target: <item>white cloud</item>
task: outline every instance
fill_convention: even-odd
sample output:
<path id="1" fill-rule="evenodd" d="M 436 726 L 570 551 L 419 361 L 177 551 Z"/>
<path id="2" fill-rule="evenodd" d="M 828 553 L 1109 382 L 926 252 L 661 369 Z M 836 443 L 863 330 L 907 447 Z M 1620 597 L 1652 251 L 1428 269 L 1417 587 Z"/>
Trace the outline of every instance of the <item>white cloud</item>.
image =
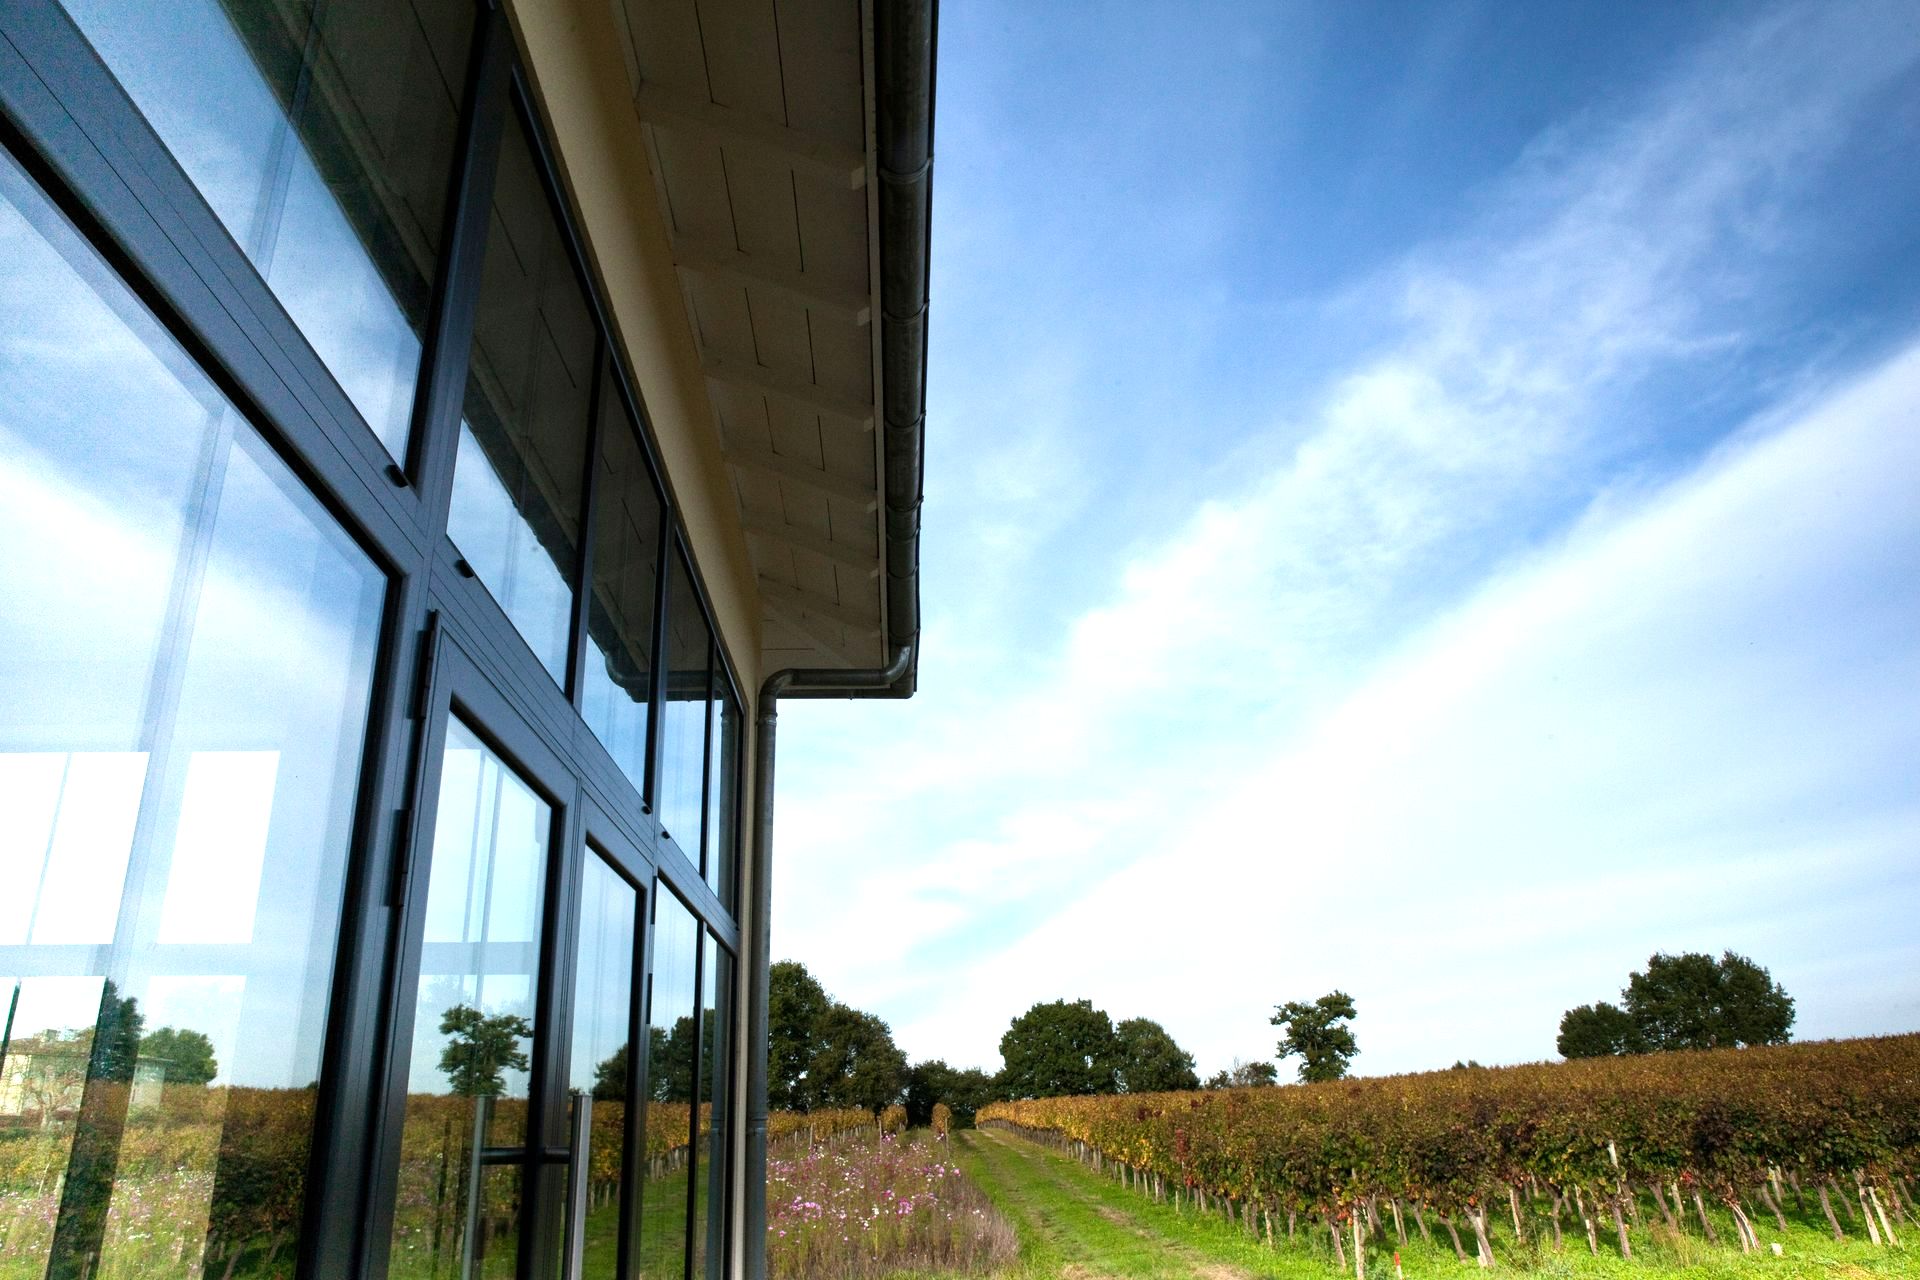
<path id="1" fill-rule="evenodd" d="M 1847 624 L 1875 607 L 1858 591 L 1781 631 L 1777 611 L 1801 592 L 1864 572 L 1854 553 L 1912 555 L 1911 532 L 1858 494 L 1784 543 L 1774 515 L 1739 496 L 1771 475 L 1768 444 L 1647 505 L 1630 479 L 1664 469 L 1663 436 L 1703 431 L 1648 391 L 1653 377 L 1742 344 L 1805 187 L 1881 90 L 1920 56 L 1898 10 L 1806 6 L 1731 35 L 1618 120 L 1585 120 L 1540 141 L 1489 201 L 1481 227 L 1354 286 L 1331 310 L 1380 318 L 1375 339 L 1313 404 L 1272 424 L 1248 467 L 1168 541 L 1142 550 L 1050 653 L 1013 649 L 968 625 L 991 613 L 960 584 L 931 581 L 921 696 L 906 708 L 807 704 L 785 713 L 775 946 L 810 963 L 839 996 L 890 1015 L 912 1053 L 986 1058 L 1008 1016 L 1033 999 L 1096 994 L 1118 1015 L 1159 1015 L 1209 1061 L 1258 1052 L 1270 1001 L 1349 983 L 1378 1028 L 1369 1067 L 1539 1051 L 1497 1033 L 1608 992 L 1657 925 L 1696 922 L 1717 948 L 1768 919 L 1752 894 L 1716 890 L 1734 854 L 1758 859 L 1747 883 L 1795 894 L 1790 868 L 1817 854 L 1849 874 L 1885 862 L 1913 822 L 1841 792 L 1852 770 L 1898 757 L 1886 739 L 1914 718 L 1876 668 L 1825 669 Z M 1898 444 L 1884 405 L 1871 440 L 1819 416 L 1778 435 L 1836 451 Z M 1638 886 L 1654 888 L 1603 938 L 1556 926 Z M 1586 524 L 1539 565 L 1502 570 L 1538 536 L 1587 508 Z M 1863 645 L 1876 662 L 1913 662 L 1912 628 Z M 1513 969 L 1503 990 L 1475 992 L 1489 954 Z M 1427 1053 L 1449 1027 L 1481 1039 Z M 1858 487 L 1876 476 L 1844 468 L 1828 481 Z"/>

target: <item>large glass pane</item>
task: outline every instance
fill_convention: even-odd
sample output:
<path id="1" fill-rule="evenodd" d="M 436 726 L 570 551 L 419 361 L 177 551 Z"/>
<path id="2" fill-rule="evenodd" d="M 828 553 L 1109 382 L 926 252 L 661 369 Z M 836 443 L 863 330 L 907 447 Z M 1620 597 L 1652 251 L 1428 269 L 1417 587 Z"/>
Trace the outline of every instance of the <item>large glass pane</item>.
<path id="1" fill-rule="evenodd" d="M 703 954 L 701 1084 L 703 1103 L 696 1192 L 694 1277 L 717 1277 L 725 1275 L 728 1191 L 730 1170 L 731 1039 L 733 960 L 709 934 Z"/>
<path id="2" fill-rule="evenodd" d="M 651 1280 L 681 1280 L 685 1271 L 688 1241 L 688 1208 L 697 1058 L 696 981 L 700 929 L 692 915 L 663 884 L 654 894 L 654 932 L 648 1008 L 648 1096 L 645 1125 L 648 1176 L 643 1192 L 639 1270 Z"/>
<path id="3" fill-rule="evenodd" d="M 633 1026 L 632 1005 L 638 892 L 592 852 L 586 858 L 580 918 L 579 958 L 574 987 L 574 1031 L 570 1061 L 570 1089 L 592 1098 L 590 1141 L 585 1165 L 588 1183 L 583 1275 L 590 1277 L 615 1277 L 618 1273 L 619 1223 L 625 1177 L 624 1154 Z"/>
<path id="4" fill-rule="evenodd" d="M 296 1249 L 384 578 L 3 151 L 0 158 L 0 460 L 0 938 L 0 1276 L 285 1275 Z"/>
<path id="5" fill-rule="evenodd" d="M 700 851 L 710 683 L 711 632 L 684 556 L 676 550 L 670 562 L 667 613 L 667 687 L 663 718 L 662 754 L 657 812 L 662 824 L 684 853 L 697 863 Z"/>
<path id="6" fill-rule="evenodd" d="M 463 0 L 282 0 L 62 0 L 391 454 L 403 455 L 437 262 L 473 21 L 473 5 Z"/>
<path id="7" fill-rule="evenodd" d="M 720 693 L 713 705 L 713 726 L 709 738 L 710 761 L 706 789 L 707 813 L 705 828 L 705 878 L 726 908 L 733 910 L 736 884 L 740 770 L 742 753 L 740 709 L 716 663 L 714 682 Z"/>
<path id="8" fill-rule="evenodd" d="M 662 502 L 621 396 L 603 392 L 595 490 L 595 538 L 591 596 L 588 607 L 589 650 L 586 658 L 582 694 L 582 715 L 637 790 L 645 796 L 654 614 L 656 607 L 662 521 Z"/>
<path id="9" fill-rule="evenodd" d="M 486 1164 L 483 1149 L 523 1146 L 525 1140 L 544 888 L 553 812 L 471 729 L 456 719 L 448 724 L 429 877 L 390 1265 L 392 1276 L 511 1276 L 515 1266 L 518 1183 L 509 1166 Z"/>
<path id="10" fill-rule="evenodd" d="M 564 686 L 572 608 L 572 583 L 577 558 L 597 330 L 520 117 L 511 114 L 504 135 L 489 227 L 448 530 L 449 535 L 556 682 Z"/>

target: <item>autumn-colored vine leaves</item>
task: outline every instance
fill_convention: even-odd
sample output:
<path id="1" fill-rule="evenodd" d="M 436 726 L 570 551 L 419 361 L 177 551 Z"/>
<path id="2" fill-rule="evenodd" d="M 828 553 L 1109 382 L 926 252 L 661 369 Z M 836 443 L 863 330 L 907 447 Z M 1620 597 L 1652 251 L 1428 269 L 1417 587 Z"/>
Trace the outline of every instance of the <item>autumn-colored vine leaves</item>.
<path id="1" fill-rule="evenodd" d="M 1222 1205 L 1241 1219 L 1308 1216 L 1339 1230 L 1359 1215 L 1435 1212 L 1452 1232 L 1454 1215 L 1464 1216 L 1483 1264 L 1491 1261 L 1486 1215 L 1510 1212 L 1520 1226 L 1519 1188 L 1550 1198 L 1555 1235 L 1564 1209 L 1593 1248 L 1602 1232 L 1632 1252 L 1622 1208 L 1647 1191 L 1670 1223 L 1692 1210 L 1709 1233 L 1708 1202 L 1730 1210 L 1743 1248 L 1757 1248 L 1751 1213 L 1778 1213 L 1784 1183 L 1820 1201 L 1836 1236 L 1842 1231 L 1830 1198 L 1841 1193 L 1856 1203 L 1874 1239 L 1892 1242 L 1909 1178 L 1920 1168 L 1920 1035 L 1744 1049 L 1593 1059 L 1554 1065 L 1461 1070 L 1280 1088 L 1043 1099 L 992 1104 L 978 1118 L 1064 1144 L 1097 1163 L 1118 1162 L 1127 1178 L 1148 1192 Z"/>

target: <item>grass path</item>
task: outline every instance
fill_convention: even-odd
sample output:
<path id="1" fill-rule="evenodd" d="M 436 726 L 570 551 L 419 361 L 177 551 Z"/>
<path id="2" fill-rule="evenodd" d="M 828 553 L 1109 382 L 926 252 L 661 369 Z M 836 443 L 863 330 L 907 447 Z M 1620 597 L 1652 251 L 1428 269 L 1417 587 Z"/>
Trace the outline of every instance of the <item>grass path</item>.
<path id="1" fill-rule="evenodd" d="M 1220 1221 L 1175 1213 L 1032 1144 L 996 1130 L 969 1130 L 956 1133 L 953 1151 L 958 1162 L 1016 1228 L 1022 1241 L 1022 1270 L 1033 1277 L 1058 1277 L 1062 1280 L 1259 1280 L 1264 1276 L 1328 1280 L 1327 1269 L 1311 1259 L 1273 1253 Z"/>
<path id="2" fill-rule="evenodd" d="M 954 1133 L 952 1156 L 1014 1226 L 1022 1242 L 1019 1267 L 998 1280 L 1338 1280 L 1353 1273 L 1335 1268 L 1328 1243 L 1319 1233 L 1274 1250 L 1218 1216 L 1157 1203 L 1059 1154 L 999 1130 L 965 1130 Z M 1748 1257 L 1729 1247 L 1710 1247 L 1693 1236 L 1651 1238 L 1636 1228 L 1635 1260 L 1623 1260 L 1608 1246 L 1591 1257 L 1575 1224 L 1561 1252 L 1531 1240 L 1522 1246 L 1493 1223 L 1497 1275 L 1580 1280 L 1877 1280 L 1881 1277 L 1920 1276 L 1914 1248 L 1879 1249 L 1856 1237 L 1834 1243 L 1819 1222 L 1794 1220 L 1785 1233 L 1759 1222 L 1763 1252 Z M 1474 1280 L 1488 1274 L 1456 1260 L 1449 1245 L 1423 1243 L 1416 1235 L 1403 1250 L 1406 1280 Z M 1368 1247 L 1368 1280 L 1393 1280 L 1393 1249 L 1374 1243 Z M 1722 1225 L 1723 1239 L 1733 1239 L 1730 1220 Z M 1771 1241 L 1782 1244 L 1783 1256 L 1772 1255 Z"/>

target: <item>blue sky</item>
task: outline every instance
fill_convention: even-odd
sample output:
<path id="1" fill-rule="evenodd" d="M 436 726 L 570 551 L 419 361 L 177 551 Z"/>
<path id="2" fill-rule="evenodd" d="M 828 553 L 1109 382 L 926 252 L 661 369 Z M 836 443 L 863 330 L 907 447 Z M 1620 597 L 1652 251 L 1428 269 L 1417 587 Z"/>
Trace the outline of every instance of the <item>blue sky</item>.
<path id="1" fill-rule="evenodd" d="M 1797 998 L 1804 1037 L 1920 1029 L 1920 163 L 1920 13 L 1909 4 L 947 5 L 941 23 L 921 694 L 910 703 L 791 703 L 782 711 L 774 954 L 804 960 L 838 997 L 885 1016 L 908 1054 L 992 1068 L 1007 1020 L 1038 999 L 1089 997 L 1114 1015 L 1158 1018 L 1207 1070 L 1273 1052 L 1272 1005 L 1342 987 L 1357 998 L 1361 1072 L 1550 1058 L 1560 1011 L 1612 995 L 1653 950 L 1739 950 L 1766 964 Z"/>

